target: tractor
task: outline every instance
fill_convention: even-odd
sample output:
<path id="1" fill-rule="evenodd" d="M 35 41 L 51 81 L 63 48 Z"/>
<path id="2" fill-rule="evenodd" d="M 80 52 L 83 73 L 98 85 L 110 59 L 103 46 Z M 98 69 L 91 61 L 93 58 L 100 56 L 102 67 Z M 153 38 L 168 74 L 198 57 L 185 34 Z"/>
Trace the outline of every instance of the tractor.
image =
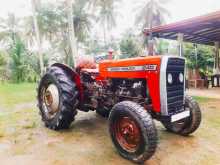
<path id="1" fill-rule="evenodd" d="M 151 158 L 154 154 L 156 150 L 158 142 L 157 130 L 153 119 L 160 121 L 166 129 L 170 132 L 184 136 L 190 135 L 198 129 L 201 121 L 201 112 L 198 103 L 191 97 L 185 94 L 185 66 L 186 62 L 184 58 L 172 56 L 146 56 L 126 59 L 101 61 L 99 64 L 95 64 L 90 61 L 85 61 L 73 69 L 61 63 L 56 63 L 49 67 L 39 83 L 38 90 L 38 105 L 42 119 L 46 127 L 55 130 L 67 129 L 73 121 L 78 111 L 82 111 L 87 112 L 91 110 L 108 119 L 109 134 L 114 145 L 121 156 L 136 163 L 141 163 Z"/>

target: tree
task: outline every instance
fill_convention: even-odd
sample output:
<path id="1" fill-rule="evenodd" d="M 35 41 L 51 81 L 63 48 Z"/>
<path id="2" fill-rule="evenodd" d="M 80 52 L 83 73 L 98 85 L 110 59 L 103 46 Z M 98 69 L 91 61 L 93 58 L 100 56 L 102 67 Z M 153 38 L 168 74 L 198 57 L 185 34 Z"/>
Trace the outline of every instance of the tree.
<path id="1" fill-rule="evenodd" d="M 130 34 L 129 35 L 125 35 L 121 41 L 120 44 L 121 55 L 122 54 L 121 58 L 129 58 L 138 56 L 140 53 L 140 49 L 134 36 Z"/>
<path id="2" fill-rule="evenodd" d="M 76 65 L 77 49 L 76 42 L 75 32 L 73 18 L 73 4 L 72 0 L 66 0 L 67 6 L 68 23 L 69 41 L 69 44 L 71 49 L 73 62 L 73 66 L 77 66 Z"/>
<path id="3" fill-rule="evenodd" d="M 57 54 L 59 53 L 61 57 L 65 55 L 65 62 L 69 65 L 72 60 L 71 46 L 72 42 L 70 42 L 70 36 L 72 39 L 72 35 L 69 35 L 70 15 L 71 13 L 71 22 L 73 22 L 73 27 L 75 35 L 76 45 L 76 50 L 79 43 L 84 43 L 88 35 L 94 18 L 92 14 L 88 13 L 88 11 L 86 7 L 88 2 L 84 0 L 75 0 L 72 8 L 71 4 L 72 12 L 68 11 L 65 3 L 58 2 L 54 3 L 46 2 L 38 8 L 37 12 L 37 16 L 39 29 L 41 36 L 43 42 L 48 41 L 50 42 L 51 52 Z M 27 36 L 32 36 L 33 30 L 33 21 L 27 18 L 26 21 L 27 26 L 29 26 Z M 68 16 L 69 13 L 69 18 Z"/>
<path id="4" fill-rule="evenodd" d="M 117 3 L 113 0 L 91 0 L 91 1 L 95 7 L 99 8 L 98 13 L 99 21 L 103 29 L 103 36 L 105 45 L 107 45 L 107 30 L 111 30 L 112 28 L 116 26 L 116 14 L 117 16 L 116 5 Z M 117 1 L 118 2 L 120 2 L 121 1 Z"/>
<path id="5" fill-rule="evenodd" d="M 1 51 L 0 54 L 0 81 L 5 81 L 7 79 L 8 75 L 7 74 L 7 68 L 8 70 L 7 65 L 6 53 Z"/>
<path id="6" fill-rule="evenodd" d="M 96 18 L 95 15 L 88 12 L 87 3 L 89 2 L 86 0 L 76 0 L 73 7 L 73 18 L 75 34 L 77 39 L 77 42 L 81 42 L 81 43 L 85 42 L 89 35 L 90 31 L 90 30 L 92 27 L 93 22 Z"/>
<path id="7" fill-rule="evenodd" d="M 40 64 L 41 76 L 43 76 L 44 72 L 43 54 L 42 51 L 41 38 L 39 28 L 37 17 L 37 6 L 39 5 L 40 1 L 36 0 L 31 0 L 32 5 L 33 19 L 34 24 L 34 28 L 36 35 L 36 39 L 38 48 L 39 60 Z"/>
<path id="8" fill-rule="evenodd" d="M 157 26 L 162 24 L 165 23 L 165 16 L 169 16 L 170 14 L 168 10 L 164 7 L 164 3 L 165 4 L 170 1 L 168 0 L 148 0 L 144 2 L 144 6 L 142 3 L 140 8 L 142 8 L 138 14 L 137 15 L 136 19 L 135 24 L 141 25 L 142 29 L 145 28 L 152 28 L 153 26 Z"/>
<path id="9" fill-rule="evenodd" d="M 194 45 L 190 43 L 185 43 L 184 46 L 184 55 L 187 59 L 187 64 L 188 68 L 193 69 L 199 69 L 200 73 L 206 74 L 207 72 L 210 73 L 212 72 L 212 69 L 214 65 L 214 62 L 213 51 L 211 47 L 203 45 L 197 45 L 197 55 L 196 57 L 195 45 Z"/>
<path id="10" fill-rule="evenodd" d="M 25 72 L 26 66 L 25 68 L 24 58 L 26 52 L 25 51 L 25 47 L 22 41 L 18 38 L 15 41 L 15 43 L 11 44 L 11 46 L 9 50 L 9 54 L 11 58 L 11 64 L 12 74 L 14 81 L 18 83 L 24 81 Z"/>
<path id="11" fill-rule="evenodd" d="M 169 16 L 170 15 L 168 10 L 164 7 L 164 3 L 165 4 L 171 0 L 148 0 L 143 3 L 139 8 L 141 8 L 140 12 L 137 14 L 135 22 L 135 25 L 140 25 L 142 29 L 147 28 L 151 29 L 152 27 L 160 25 L 164 23 L 165 23 L 165 16 Z M 153 54 L 153 42 L 155 42 L 156 41 L 152 40 L 151 36 L 146 37 L 144 35 L 142 39 L 143 47 L 149 46 L 148 47 L 149 54 Z"/>
<path id="12" fill-rule="evenodd" d="M 165 40 L 161 39 L 159 41 L 158 39 L 157 49 L 156 47 L 157 51 L 157 54 L 167 54 L 168 52 L 169 46 L 169 42 Z"/>
<path id="13" fill-rule="evenodd" d="M 6 46 L 12 42 L 14 43 L 16 38 L 19 34 L 20 33 L 20 29 L 17 27 L 19 27 L 20 19 L 16 18 L 14 14 L 12 13 L 8 13 L 8 17 L 4 19 L 2 18 L 0 18 L 0 25 L 1 29 L 0 34 L 0 39 L 5 45 Z"/>

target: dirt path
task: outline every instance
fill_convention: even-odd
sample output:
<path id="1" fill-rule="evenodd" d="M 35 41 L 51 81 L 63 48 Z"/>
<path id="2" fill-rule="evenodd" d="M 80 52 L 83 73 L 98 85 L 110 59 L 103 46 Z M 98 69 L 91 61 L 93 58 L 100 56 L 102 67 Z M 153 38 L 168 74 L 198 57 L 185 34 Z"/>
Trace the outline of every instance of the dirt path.
<path id="1" fill-rule="evenodd" d="M 93 112 L 86 113 L 80 112 L 69 130 L 67 130 L 60 132 L 55 132 L 45 128 L 39 118 L 37 110 L 33 103 L 30 104 L 26 104 L 18 105 L 15 113 L 7 114 L 7 118 L 3 118 L 3 122 L 0 120 L 0 129 L 5 130 L 0 135 L 0 156 L 1 164 L 8 165 L 61 165 L 65 164 L 70 165 L 113 165 L 117 164 L 122 165 L 131 165 L 132 163 L 120 157 L 117 153 L 109 137 L 106 118 L 104 119 L 98 116 Z M 175 164 L 182 165 L 216 165 L 220 164 L 220 140 L 219 142 L 220 136 L 219 132 L 220 128 L 220 100 L 211 100 L 201 104 L 203 115 L 203 121 L 201 127 L 193 136 L 187 137 L 183 137 L 166 132 L 159 122 L 157 125 L 159 136 L 159 145 L 156 153 L 151 160 L 147 161 L 144 165 L 171 165 Z M 3 124 L 7 125 L 1 128 L 2 123 Z"/>

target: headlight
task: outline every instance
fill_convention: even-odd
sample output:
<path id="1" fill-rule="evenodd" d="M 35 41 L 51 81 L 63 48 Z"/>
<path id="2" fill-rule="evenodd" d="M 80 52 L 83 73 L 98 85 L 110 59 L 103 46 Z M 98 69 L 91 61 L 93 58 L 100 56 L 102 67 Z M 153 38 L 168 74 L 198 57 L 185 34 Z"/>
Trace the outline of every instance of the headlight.
<path id="1" fill-rule="evenodd" d="M 171 73 L 169 73 L 168 76 L 168 83 L 171 84 L 173 83 L 173 77 Z"/>
<path id="2" fill-rule="evenodd" d="M 179 80 L 182 84 L 184 80 L 184 76 L 183 73 L 180 73 L 179 76 Z"/>

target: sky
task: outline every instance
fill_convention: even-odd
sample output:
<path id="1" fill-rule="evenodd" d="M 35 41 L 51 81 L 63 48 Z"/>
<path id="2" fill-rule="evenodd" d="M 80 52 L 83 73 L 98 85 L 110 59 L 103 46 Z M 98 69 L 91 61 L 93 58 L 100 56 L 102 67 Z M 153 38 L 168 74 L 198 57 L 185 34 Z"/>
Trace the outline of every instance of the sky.
<path id="1" fill-rule="evenodd" d="M 173 22 L 192 17 L 201 15 L 219 10 L 220 10 L 220 0 L 170 0 L 170 1 L 167 5 L 166 3 L 166 8 L 170 11 L 171 15 L 171 17 L 167 19 L 167 23 Z M 134 25 L 134 21 L 136 14 L 137 9 L 138 11 L 137 5 L 138 3 L 142 4 L 147 0 L 122 0 L 122 2 L 120 6 L 119 7 L 119 15 L 117 19 L 118 25 L 117 27 L 112 30 L 113 36 L 118 36 L 123 33 L 128 29 L 132 27 L 136 27 Z M 0 0 L 0 16 L 6 16 L 8 12 L 13 12 L 18 17 L 30 14 L 31 8 L 30 1 L 32 0 Z M 101 29 L 96 29 L 96 34 Z"/>

